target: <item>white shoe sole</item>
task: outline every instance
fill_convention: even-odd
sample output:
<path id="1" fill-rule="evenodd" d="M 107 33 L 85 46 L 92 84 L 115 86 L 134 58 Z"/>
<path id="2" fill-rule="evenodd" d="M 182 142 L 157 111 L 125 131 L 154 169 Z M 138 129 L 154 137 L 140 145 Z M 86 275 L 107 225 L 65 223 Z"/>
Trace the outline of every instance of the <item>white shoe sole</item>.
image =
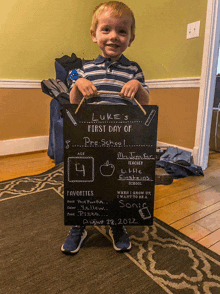
<path id="1" fill-rule="evenodd" d="M 64 243 L 61 247 L 61 251 L 65 253 L 72 254 L 77 253 L 80 249 L 82 243 L 86 237 L 87 235 L 87 231 L 85 230 L 81 238 L 81 240 L 78 247 L 73 251 L 67 250 L 66 251 L 63 247 Z"/>
<path id="2" fill-rule="evenodd" d="M 116 251 L 120 251 L 124 252 L 125 251 L 129 251 L 131 248 L 131 243 L 130 241 L 130 246 L 127 248 L 122 249 L 117 247 L 116 247 L 113 235 L 111 228 L 110 228 L 109 232 L 109 236 L 110 236 L 113 242 L 113 246 Z"/>

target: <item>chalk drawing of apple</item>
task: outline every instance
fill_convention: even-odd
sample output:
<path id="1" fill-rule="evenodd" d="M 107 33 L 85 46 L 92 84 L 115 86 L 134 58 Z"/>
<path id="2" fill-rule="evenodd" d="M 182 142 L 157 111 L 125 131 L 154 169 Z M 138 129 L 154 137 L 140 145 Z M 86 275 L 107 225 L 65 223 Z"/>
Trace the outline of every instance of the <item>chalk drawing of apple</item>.
<path id="1" fill-rule="evenodd" d="M 103 176 L 107 176 L 108 177 L 112 176 L 115 170 L 115 167 L 112 163 L 111 165 L 107 159 L 106 163 L 104 163 L 104 164 L 100 166 L 100 172 Z"/>

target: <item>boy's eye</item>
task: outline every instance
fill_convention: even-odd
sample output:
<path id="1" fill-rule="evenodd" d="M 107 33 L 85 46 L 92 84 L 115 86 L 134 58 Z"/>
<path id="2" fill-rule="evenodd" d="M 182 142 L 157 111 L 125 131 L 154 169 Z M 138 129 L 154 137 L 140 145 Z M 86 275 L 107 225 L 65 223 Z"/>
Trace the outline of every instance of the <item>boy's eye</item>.
<path id="1" fill-rule="evenodd" d="M 111 30 L 107 27 L 105 27 L 101 29 L 103 30 L 101 31 L 105 32 L 109 32 Z"/>
<path id="2" fill-rule="evenodd" d="M 122 28 L 119 32 L 122 34 L 127 34 L 127 31 L 123 29 Z"/>

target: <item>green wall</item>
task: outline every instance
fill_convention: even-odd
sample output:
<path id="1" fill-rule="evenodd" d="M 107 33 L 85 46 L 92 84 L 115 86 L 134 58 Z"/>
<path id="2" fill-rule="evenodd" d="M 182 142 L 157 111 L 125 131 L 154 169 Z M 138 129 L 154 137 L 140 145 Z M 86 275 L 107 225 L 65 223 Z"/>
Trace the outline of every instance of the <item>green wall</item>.
<path id="1" fill-rule="evenodd" d="M 201 75 L 202 58 L 204 38 L 206 14 L 207 0 L 156 0 L 134 1 L 130 0 L 125 2 L 132 5 L 137 21 L 137 30 L 136 39 L 133 47 L 129 53 L 129 56 L 136 56 L 144 71 L 146 80 L 155 79 L 177 78 L 184 77 L 196 77 Z M 188 40 L 186 38 L 187 24 L 201 20 L 200 37 Z"/>
<path id="2" fill-rule="evenodd" d="M 54 59 L 66 54 L 70 56 L 73 51 L 79 57 L 89 59 L 97 56 L 99 52 L 97 45 L 92 43 L 89 31 L 93 8 L 102 1 L 94 0 L 63 0 L 8 0 L 0 4 L 0 79 L 17 79 L 40 80 L 55 76 Z M 125 55 L 129 58 L 138 62 L 141 66 L 147 79 L 158 79 L 201 76 L 201 70 L 207 0 L 201 0 L 135 0 L 125 0 L 124 2 L 130 6 L 134 12 L 136 19 L 136 39 Z M 201 20 L 200 38 L 186 40 L 186 33 L 187 23 Z"/>

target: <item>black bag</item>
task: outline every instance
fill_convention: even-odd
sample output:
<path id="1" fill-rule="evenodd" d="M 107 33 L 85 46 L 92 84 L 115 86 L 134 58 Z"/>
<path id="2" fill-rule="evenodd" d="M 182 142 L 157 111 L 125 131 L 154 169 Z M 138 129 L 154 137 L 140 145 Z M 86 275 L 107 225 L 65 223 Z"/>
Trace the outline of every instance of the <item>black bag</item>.
<path id="1" fill-rule="evenodd" d="M 82 66 L 82 60 L 75 55 L 76 54 L 72 53 L 71 57 L 67 55 L 62 56 L 61 58 L 56 58 L 55 61 L 56 79 L 59 79 L 66 84 L 67 84 L 67 79 L 68 75 L 71 70 L 81 68 Z"/>
<path id="2" fill-rule="evenodd" d="M 73 69 L 80 68 L 82 67 L 82 60 L 79 58 L 73 53 L 72 54 L 70 58 L 68 55 L 65 55 L 60 58 L 56 58 L 55 61 L 57 61 L 67 72 Z"/>

